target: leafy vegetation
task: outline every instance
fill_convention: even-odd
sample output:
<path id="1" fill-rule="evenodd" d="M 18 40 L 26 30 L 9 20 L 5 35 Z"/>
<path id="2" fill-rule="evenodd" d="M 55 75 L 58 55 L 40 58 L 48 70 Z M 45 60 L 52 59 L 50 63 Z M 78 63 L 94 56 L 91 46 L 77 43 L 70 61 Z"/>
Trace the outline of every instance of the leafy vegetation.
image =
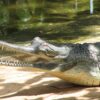
<path id="1" fill-rule="evenodd" d="M 99 35 L 100 33 L 100 26 L 99 28 L 100 22 L 100 13 L 99 15 L 100 7 L 99 8 L 100 3 L 99 0 L 95 0 L 94 3 L 94 14 L 92 15 L 89 14 L 89 0 L 77 0 L 77 6 L 75 0 L 3 0 L 1 1 L 0 2 L 0 39 L 5 39 L 15 41 L 28 41 L 32 39 L 32 38 L 36 36 L 40 36 L 44 38 L 51 40 L 49 41 L 66 42 L 75 42 L 81 39 L 83 39 L 88 37 L 91 35 Z"/>

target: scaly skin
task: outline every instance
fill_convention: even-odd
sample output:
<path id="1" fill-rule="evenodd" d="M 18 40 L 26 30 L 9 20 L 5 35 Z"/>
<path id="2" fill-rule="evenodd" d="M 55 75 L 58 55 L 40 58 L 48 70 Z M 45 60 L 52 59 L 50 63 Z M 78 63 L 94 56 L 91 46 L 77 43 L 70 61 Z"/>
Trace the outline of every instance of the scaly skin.
<path id="1" fill-rule="evenodd" d="M 100 43 L 96 43 L 92 44 L 91 43 L 83 44 L 66 44 L 58 46 L 53 45 L 43 40 L 38 37 L 34 39 L 32 45 L 27 48 L 29 48 L 31 47 L 31 49 L 24 49 L 27 47 L 21 47 L 13 44 L 5 43 L 0 42 L 0 54 L 2 55 L 0 58 L 0 60 L 1 64 L 13 66 L 20 66 L 19 69 L 23 69 L 29 71 L 34 71 L 35 68 L 40 71 L 43 71 L 52 75 L 60 78 L 69 82 L 76 84 L 88 86 L 96 86 L 100 85 Z M 53 52 L 53 56 L 49 56 L 52 54 Z M 52 53 L 50 54 L 48 56 L 48 53 Z M 38 51 L 36 54 L 35 51 Z M 35 48 L 32 49 L 32 46 L 33 47 Z M 47 51 L 47 55 L 45 54 Z M 42 53 L 39 52 L 42 51 Z M 23 66 L 25 67 L 20 67 Z M 33 50 L 33 53 L 32 51 Z"/>

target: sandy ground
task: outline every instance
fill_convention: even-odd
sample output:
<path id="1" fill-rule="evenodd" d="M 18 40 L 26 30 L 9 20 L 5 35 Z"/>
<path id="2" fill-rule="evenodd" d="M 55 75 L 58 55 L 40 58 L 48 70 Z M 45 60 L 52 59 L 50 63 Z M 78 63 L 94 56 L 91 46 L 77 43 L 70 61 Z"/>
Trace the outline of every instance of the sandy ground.
<path id="1" fill-rule="evenodd" d="M 98 36 L 94 36 L 94 37 L 87 39 L 86 39 L 82 41 L 79 42 L 81 43 L 89 43 L 100 42 L 100 36 L 96 37 Z"/>
<path id="2" fill-rule="evenodd" d="M 35 72 L 29 71 L 27 71 L 19 70 L 15 68 L 0 66 L 0 100 L 100 100 L 100 87 L 86 87 L 70 84 L 64 81 L 52 76 L 46 74 L 42 72 L 34 71 Z M 86 42 L 91 42 L 100 41 L 100 37 L 97 37 L 97 40 L 96 38 L 92 38 L 87 40 L 82 41 L 81 43 Z"/>
<path id="3" fill-rule="evenodd" d="M 100 96 L 100 87 L 87 87 L 79 86 L 71 84 L 68 84 L 68 83 L 61 80 L 55 77 L 53 77 L 44 73 L 35 71 L 34 72 L 24 71 L 17 70 L 16 68 L 6 67 L 1 66 L 0 69 L 0 100 L 99 100 Z"/>

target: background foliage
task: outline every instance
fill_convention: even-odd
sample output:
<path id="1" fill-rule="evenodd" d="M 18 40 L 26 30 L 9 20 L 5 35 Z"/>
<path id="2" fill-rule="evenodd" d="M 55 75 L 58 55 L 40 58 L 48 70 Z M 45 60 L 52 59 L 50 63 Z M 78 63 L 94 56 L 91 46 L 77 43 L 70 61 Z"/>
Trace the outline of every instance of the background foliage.
<path id="1" fill-rule="evenodd" d="M 35 36 L 40 36 L 48 39 L 54 41 L 58 41 L 62 42 L 71 40 L 86 36 L 86 37 L 91 34 L 96 34 L 100 33 L 100 29 L 98 32 L 98 30 L 100 23 L 100 4 L 99 0 L 94 0 L 94 14 L 92 15 L 90 15 L 89 10 L 89 0 L 77 0 L 77 2 L 74 1 L 76 0 L 0 0 L 0 38 L 3 39 L 7 38 L 15 41 L 20 40 L 30 40 Z"/>

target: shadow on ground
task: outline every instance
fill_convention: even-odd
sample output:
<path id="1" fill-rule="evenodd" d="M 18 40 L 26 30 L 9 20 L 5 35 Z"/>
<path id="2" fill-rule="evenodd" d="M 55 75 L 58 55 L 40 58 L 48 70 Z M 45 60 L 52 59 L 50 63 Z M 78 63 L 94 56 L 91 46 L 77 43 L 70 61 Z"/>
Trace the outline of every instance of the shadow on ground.
<path id="1" fill-rule="evenodd" d="M 11 98 L 15 99 L 16 97 L 19 98 L 21 97 L 32 98 L 32 100 L 41 100 L 45 99 L 56 100 L 91 100 L 100 98 L 100 87 L 87 87 L 81 86 L 70 84 L 66 82 L 61 80 L 57 80 L 56 78 L 49 76 L 51 75 L 46 75 L 45 73 L 34 72 L 31 77 L 24 82 L 22 83 L 17 83 L 20 81 L 25 79 L 23 78 L 21 78 L 18 82 L 18 80 L 15 82 L 11 82 L 12 78 L 22 77 L 23 77 L 23 75 L 21 75 L 24 72 L 19 73 L 20 75 L 19 75 L 15 73 L 15 74 L 16 77 L 12 77 L 12 76 L 14 73 L 10 72 L 13 74 L 8 76 L 10 77 L 3 79 L 3 77 L 0 81 L 0 98 L 3 99 L 11 99 Z M 9 79 L 11 80 L 7 82 L 7 79 Z M 37 73 L 37 75 L 35 74 Z M 14 78 L 13 80 L 15 80 Z M 24 76 L 25 77 L 25 74 Z"/>

